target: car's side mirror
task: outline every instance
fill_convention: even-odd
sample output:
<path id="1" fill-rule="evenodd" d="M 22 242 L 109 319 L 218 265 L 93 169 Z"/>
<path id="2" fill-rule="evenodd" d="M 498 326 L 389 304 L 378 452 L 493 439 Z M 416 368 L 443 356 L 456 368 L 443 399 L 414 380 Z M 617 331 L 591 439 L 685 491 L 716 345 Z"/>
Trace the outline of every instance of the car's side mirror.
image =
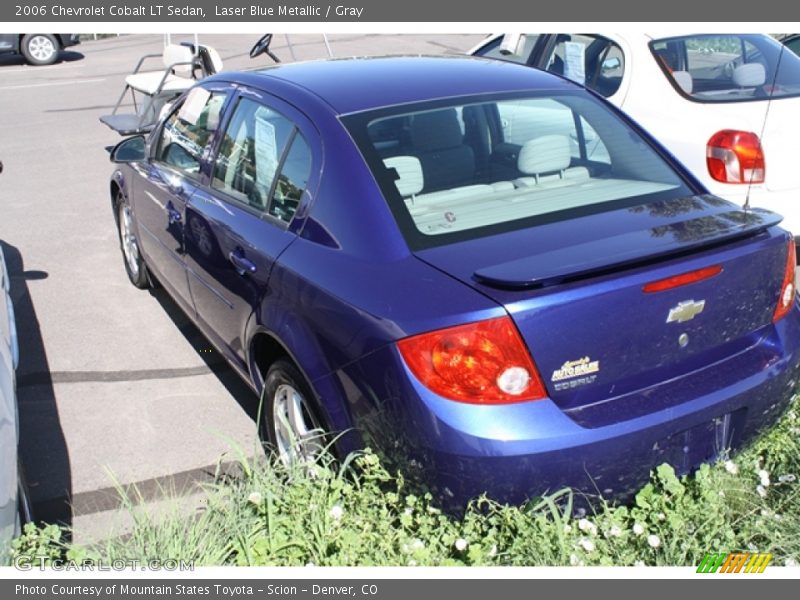
<path id="1" fill-rule="evenodd" d="M 145 137 L 142 135 L 138 135 L 124 140 L 111 149 L 110 154 L 111 161 L 117 163 L 128 163 L 141 161 L 145 159 L 146 155 L 145 151 L 146 145 Z"/>

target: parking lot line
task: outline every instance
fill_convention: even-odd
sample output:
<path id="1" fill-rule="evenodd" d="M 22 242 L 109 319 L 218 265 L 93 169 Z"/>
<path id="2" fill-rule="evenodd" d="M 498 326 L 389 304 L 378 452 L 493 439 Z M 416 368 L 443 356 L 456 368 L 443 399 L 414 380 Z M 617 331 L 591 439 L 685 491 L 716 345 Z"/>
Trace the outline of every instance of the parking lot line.
<path id="1" fill-rule="evenodd" d="M 105 78 L 97 78 L 95 79 L 78 79 L 55 82 L 34 84 L 27 84 L 7 86 L 0 86 L 0 91 L 9 90 L 15 90 L 36 88 L 56 86 L 72 85 L 76 84 L 97 83 L 105 81 Z"/>
<path id="2" fill-rule="evenodd" d="M 34 74 L 38 74 L 44 71 L 54 69 L 58 69 L 59 71 L 71 68 L 78 68 L 83 66 L 79 61 L 78 63 L 69 65 L 59 64 L 48 66 L 40 66 L 34 67 L 30 66 L 26 66 L 14 69 L 2 69 L 2 75 L 9 74 L 21 73 Z"/>

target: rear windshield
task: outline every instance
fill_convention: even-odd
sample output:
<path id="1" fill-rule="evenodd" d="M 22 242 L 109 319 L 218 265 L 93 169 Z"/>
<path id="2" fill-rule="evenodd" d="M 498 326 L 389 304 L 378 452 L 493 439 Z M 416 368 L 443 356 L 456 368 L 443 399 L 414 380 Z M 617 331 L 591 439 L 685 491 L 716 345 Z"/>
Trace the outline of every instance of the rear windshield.
<path id="1" fill-rule="evenodd" d="M 695 35 L 657 40 L 650 43 L 651 50 L 660 67 L 679 92 L 694 101 L 715 103 L 753 101 L 800 95 L 800 58 L 771 37 L 757 34 L 722 34 L 718 35 Z"/>
<path id="2" fill-rule="evenodd" d="M 641 136 L 598 100 L 584 92 L 554 95 L 531 95 L 520 98 L 454 102 L 406 106 L 342 118 L 359 146 L 412 249 L 474 238 L 626 206 L 632 206 L 691 193 L 677 172 Z"/>

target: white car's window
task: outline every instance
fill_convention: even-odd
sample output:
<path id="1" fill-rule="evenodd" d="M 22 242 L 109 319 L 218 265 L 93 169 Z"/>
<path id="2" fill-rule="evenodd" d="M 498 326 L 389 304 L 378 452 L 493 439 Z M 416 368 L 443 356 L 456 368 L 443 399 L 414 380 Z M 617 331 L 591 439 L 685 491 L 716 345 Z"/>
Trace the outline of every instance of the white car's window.
<path id="1" fill-rule="evenodd" d="M 625 56 L 619 45 L 602 36 L 582 34 L 559 34 L 557 42 L 545 62 L 547 71 L 561 75 L 593 90 L 605 97 L 610 97 L 620 88 L 625 68 Z"/>
<path id="2" fill-rule="evenodd" d="M 762 100 L 800 95 L 800 59 L 769 36 L 758 34 L 720 34 L 716 35 L 697 35 L 655 40 L 650 46 L 655 60 L 679 92 L 691 99 L 702 102 L 736 102 Z"/>
<path id="3" fill-rule="evenodd" d="M 202 88 L 194 88 L 183 102 L 164 123 L 156 149 L 155 159 L 171 166 L 190 176 L 199 174 L 201 155 L 219 124 L 220 113 L 226 97 L 224 93 L 216 92 L 212 93 Z"/>
<path id="4" fill-rule="evenodd" d="M 411 237 L 411 245 L 436 243 L 427 240 L 458 234 L 459 238 L 484 235 L 487 230 L 521 228 L 546 216 L 548 220 L 566 218 L 571 214 L 608 210 L 621 204 L 633 206 L 676 195 L 690 194 L 679 175 L 620 118 L 588 94 L 565 94 L 420 107 L 374 116 L 362 114 L 345 119 L 405 233 Z"/>

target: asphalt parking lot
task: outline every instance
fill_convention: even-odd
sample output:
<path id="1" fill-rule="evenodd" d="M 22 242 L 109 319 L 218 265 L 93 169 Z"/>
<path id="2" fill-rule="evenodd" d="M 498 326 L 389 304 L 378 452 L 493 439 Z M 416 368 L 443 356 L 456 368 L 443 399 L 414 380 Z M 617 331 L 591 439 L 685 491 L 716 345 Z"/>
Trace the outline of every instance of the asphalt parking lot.
<path id="1" fill-rule="evenodd" d="M 27 67 L 19 57 L 0 55 L 0 156 L 5 168 L 0 180 L 0 235 L 9 264 L 21 346 L 18 382 L 23 462 L 38 517 L 48 520 L 61 519 L 76 526 L 76 536 L 89 539 L 110 534 L 116 504 L 114 486 L 136 483 L 146 499 L 156 500 L 164 488 L 186 493 L 212 473 L 219 462 L 234 461 L 239 451 L 249 456 L 261 452 L 254 422 L 257 400 L 162 291 L 141 292 L 129 284 L 123 266 L 107 190 L 111 168 L 105 148 L 121 139 L 97 120 L 111 110 L 125 80 L 142 54 L 161 52 L 162 35 L 131 35 L 86 42 L 63 53 L 61 63 L 46 67 Z M 334 56 L 404 53 L 461 53 L 480 40 L 480 35 L 330 35 Z M 248 51 L 259 35 L 202 35 L 201 40 L 219 50 L 227 70 L 272 64 L 266 57 L 249 60 Z M 284 61 L 326 56 L 322 35 L 291 35 L 291 51 L 283 35 L 276 37 L 272 50 Z"/>

